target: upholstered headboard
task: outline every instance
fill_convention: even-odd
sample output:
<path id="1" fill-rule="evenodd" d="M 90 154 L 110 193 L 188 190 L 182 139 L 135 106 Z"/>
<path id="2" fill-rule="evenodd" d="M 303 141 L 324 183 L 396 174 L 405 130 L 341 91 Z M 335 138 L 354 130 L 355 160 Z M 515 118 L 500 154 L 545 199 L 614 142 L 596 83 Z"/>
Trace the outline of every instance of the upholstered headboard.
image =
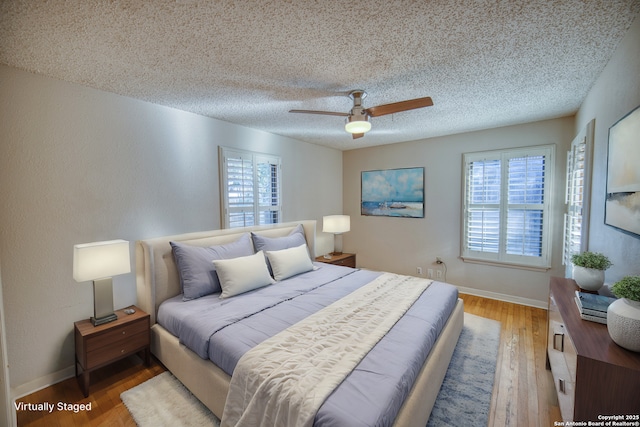
<path id="1" fill-rule="evenodd" d="M 207 231 L 160 237 L 136 241 L 136 268 L 137 306 L 151 315 L 151 324 L 155 324 L 158 307 L 165 300 L 179 294 L 181 290 L 179 277 L 170 242 L 179 242 L 196 246 L 208 246 L 225 244 L 237 240 L 243 233 L 252 232 L 270 237 L 279 237 L 288 235 L 298 224 L 302 224 L 311 257 L 315 258 L 316 220 L 311 220 L 293 222 L 270 225 Z"/>

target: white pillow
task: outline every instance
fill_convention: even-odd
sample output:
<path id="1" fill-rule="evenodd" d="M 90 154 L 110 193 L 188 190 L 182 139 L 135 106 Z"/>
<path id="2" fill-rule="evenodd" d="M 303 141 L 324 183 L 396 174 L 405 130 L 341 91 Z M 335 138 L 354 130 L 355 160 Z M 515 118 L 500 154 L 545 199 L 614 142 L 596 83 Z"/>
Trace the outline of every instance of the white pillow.
<path id="1" fill-rule="evenodd" d="M 295 247 L 276 251 L 265 251 L 270 264 L 275 280 L 278 281 L 312 270 L 313 266 L 309 256 L 306 244 Z"/>
<path id="2" fill-rule="evenodd" d="M 212 261 L 215 267 L 221 285 L 222 291 L 219 298 L 226 298 L 272 284 L 274 281 L 270 275 L 265 261 L 265 257 L 262 251 L 253 255 L 222 260 L 216 260 Z"/>

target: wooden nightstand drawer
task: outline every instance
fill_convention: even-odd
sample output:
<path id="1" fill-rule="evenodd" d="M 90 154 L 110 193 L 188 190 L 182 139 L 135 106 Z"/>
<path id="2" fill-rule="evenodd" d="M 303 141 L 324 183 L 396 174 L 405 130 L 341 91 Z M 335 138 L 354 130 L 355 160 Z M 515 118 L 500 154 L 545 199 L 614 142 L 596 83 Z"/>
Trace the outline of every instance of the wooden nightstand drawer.
<path id="1" fill-rule="evenodd" d="M 127 341 L 131 339 L 131 337 L 138 333 L 148 331 L 149 327 L 149 323 L 148 319 L 141 319 L 137 321 L 119 326 L 106 331 L 98 335 L 87 337 L 85 344 L 87 354 L 99 350 L 103 347 L 116 345 L 117 347 L 119 341 Z"/>
<path id="2" fill-rule="evenodd" d="M 324 258 L 324 256 L 320 256 L 315 259 L 317 262 L 321 262 L 336 265 L 344 266 L 354 268 L 356 267 L 356 255 L 349 253 L 343 253 L 339 255 L 331 255 L 331 258 Z"/>
<path id="3" fill-rule="evenodd" d="M 355 268 L 355 256 L 353 256 L 343 259 L 341 259 L 333 263 L 335 265 L 340 265 Z"/>
<path id="4" fill-rule="evenodd" d="M 127 335 L 127 339 L 121 339 L 100 347 L 92 351 L 87 351 L 86 369 L 92 369 L 122 356 L 132 353 L 149 345 L 149 333 L 143 330 L 137 334 Z"/>

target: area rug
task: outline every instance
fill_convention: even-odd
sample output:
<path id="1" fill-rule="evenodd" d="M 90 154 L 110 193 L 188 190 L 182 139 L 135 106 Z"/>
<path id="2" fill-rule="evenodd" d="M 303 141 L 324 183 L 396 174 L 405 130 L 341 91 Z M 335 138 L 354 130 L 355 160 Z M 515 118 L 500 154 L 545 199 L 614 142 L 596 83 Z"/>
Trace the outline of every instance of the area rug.
<path id="1" fill-rule="evenodd" d="M 499 344 L 500 328 L 499 322 L 465 313 L 465 322 L 442 386 L 434 406 L 428 425 L 430 427 L 454 425 L 487 425 Z M 165 372 L 121 394 L 121 398 L 139 427 L 219 426 L 219 420 L 201 403 L 169 372 Z"/>
<path id="2" fill-rule="evenodd" d="M 480 317 L 465 313 L 464 325 L 442 385 L 433 408 L 427 427 L 450 426 L 487 426 L 499 346 L 501 324 L 497 321 Z"/>
<path id="3" fill-rule="evenodd" d="M 220 423 L 216 416 L 192 394 L 184 385 L 169 372 L 166 371 L 133 388 L 124 392 L 120 396 L 135 422 L 140 427 L 186 427 L 213 426 L 218 427 Z"/>

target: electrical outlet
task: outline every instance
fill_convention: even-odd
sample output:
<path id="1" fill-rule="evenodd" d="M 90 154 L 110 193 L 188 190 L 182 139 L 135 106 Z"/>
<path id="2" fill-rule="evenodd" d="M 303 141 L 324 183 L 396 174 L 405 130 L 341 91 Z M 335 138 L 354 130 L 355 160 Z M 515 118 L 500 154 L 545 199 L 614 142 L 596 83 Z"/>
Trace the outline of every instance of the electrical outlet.
<path id="1" fill-rule="evenodd" d="M 436 278 L 438 279 L 442 279 L 442 270 L 436 270 Z"/>
<path id="2" fill-rule="evenodd" d="M 427 278 L 433 278 L 433 269 L 428 269 L 427 272 Z"/>
<path id="3" fill-rule="evenodd" d="M 422 276 L 423 275 L 423 271 L 422 267 L 417 267 L 416 270 L 418 275 Z"/>

